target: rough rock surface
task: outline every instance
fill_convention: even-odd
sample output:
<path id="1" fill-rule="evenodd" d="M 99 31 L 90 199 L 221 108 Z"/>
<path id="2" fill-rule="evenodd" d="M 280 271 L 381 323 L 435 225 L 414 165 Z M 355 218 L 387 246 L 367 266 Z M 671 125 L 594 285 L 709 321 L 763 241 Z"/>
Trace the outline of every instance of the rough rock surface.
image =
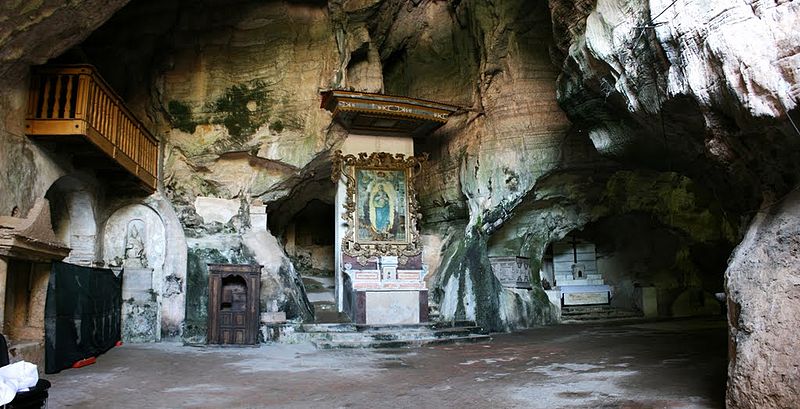
<path id="1" fill-rule="evenodd" d="M 728 311 L 730 327 L 729 375 L 727 403 L 729 407 L 789 407 L 795 405 L 800 389 L 798 370 L 800 366 L 800 356 L 797 352 L 796 332 L 800 322 L 800 275 L 797 266 L 800 261 L 800 223 L 796 216 L 800 210 L 800 194 L 796 190 L 784 199 L 765 203 L 753 220 L 744 239 L 735 251 L 726 273 L 728 296 Z"/>
<path id="2" fill-rule="evenodd" d="M 797 186 L 798 120 L 798 85 L 800 69 L 800 6 L 795 2 L 721 2 L 597 0 L 576 3 L 556 0 L 550 2 L 558 51 L 553 59 L 564 67 L 559 82 L 559 100 L 572 120 L 587 133 L 599 153 L 631 164 L 681 172 L 689 176 L 719 199 L 729 217 L 739 217 L 743 228 L 762 203 L 780 202 L 763 214 L 757 214 L 742 245 L 732 257 L 726 278 L 731 317 L 731 359 L 728 404 L 732 407 L 793 407 L 797 389 L 796 354 L 787 350 L 793 342 L 781 332 L 799 310 L 791 283 L 793 274 L 784 267 L 793 260 L 792 246 L 780 224 L 791 226 L 796 216 L 792 212 L 797 195 L 783 196 Z"/>
<path id="3" fill-rule="evenodd" d="M 784 191 L 796 184 L 797 166 L 792 156 L 798 149 L 796 133 L 787 114 L 797 107 L 800 36 L 794 28 L 800 21 L 800 10 L 794 2 L 765 3 L 693 2 L 600 0 L 595 5 L 583 3 L 573 8 L 570 2 L 553 1 L 550 5 L 559 46 L 555 59 L 564 68 L 559 80 L 559 101 L 573 120 L 588 133 L 596 149 L 604 155 L 647 166 L 679 170 L 714 185 L 720 196 L 736 197 L 728 206 L 737 211 L 752 209 L 760 202 L 762 190 Z M 766 148 L 756 139 L 785 147 L 781 152 Z"/>

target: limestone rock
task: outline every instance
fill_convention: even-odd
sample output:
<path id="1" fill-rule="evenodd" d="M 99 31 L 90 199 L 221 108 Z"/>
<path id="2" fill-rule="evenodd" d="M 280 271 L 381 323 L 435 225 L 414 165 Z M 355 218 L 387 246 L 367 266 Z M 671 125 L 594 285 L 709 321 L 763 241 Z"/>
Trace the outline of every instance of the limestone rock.
<path id="1" fill-rule="evenodd" d="M 800 195 L 796 191 L 784 199 L 765 203 L 763 209 L 755 217 L 741 243 L 735 251 L 726 273 L 730 332 L 727 405 L 736 408 L 767 407 L 790 407 L 795 405 L 800 389 L 796 370 L 800 364 L 800 356 L 797 352 L 796 334 L 800 321 L 800 277 L 797 266 L 800 261 L 800 223 L 796 216 L 800 210 Z"/>
<path id="2" fill-rule="evenodd" d="M 791 365 L 797 365 L 797 356 L 784 341 L 798 311 L 791 286 L 792 241 L 785 236 L 795 223 L 792 209 L 797 200 L 794 194 L 761 213 L 759 203 L 795 190 L 799 173 L 797 165 L 798 138 L 789 116 L 797 114 L 800 35 L 795 28 L 800 22 L 800 7 L 792 2 L 753 3 L 615 0 L 572 2 L 553 0 L 550 4 L 558 50 L 553 59 L 564 68 L 559 79 L 559 101 L 573 120 L 580 123 L 599 152 L 616 160 L 685 173 L 717 196 L 729 214 L 739 214 L 745 219 L 757 214 L 744 240 L 732 257 L 726 276 L 731 330 L 731 363 L 729 371 L 728 405 L 732 407 L 787 407 L 795 405 L 798 382 Z"/>
<path id="3" fill-rule="evenodd" d="M 41 64 L 82 40 L 120 8 L 126 4 L 129 0 L 83 0 L 66 3 L 62 1 L 37 0 L 35 1 L 8 1 L 0 5 L 0 26 L 0 77 L 7 81 L 10 75 L 15 81 L 23 78 L 29 65 Z"/>

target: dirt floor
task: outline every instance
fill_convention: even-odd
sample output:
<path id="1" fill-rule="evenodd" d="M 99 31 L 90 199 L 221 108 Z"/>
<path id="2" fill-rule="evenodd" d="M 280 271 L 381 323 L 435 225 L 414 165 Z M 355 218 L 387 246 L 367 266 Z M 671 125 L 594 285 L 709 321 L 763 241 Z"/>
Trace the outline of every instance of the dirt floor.
<path id="1" fill-rule="evenodd" d="M 316 350 L 308 345 L 263 345 L 258 348 L 189 347 L 176 344 L 123 345 L 108 352 L 93 365 L 46 376 L 52 383 L 49 408 L 391 408 L 712 408 L 723 407 L 727 344 L 724 320 L 696 319 L 640 323 L 610 323 L 554 326 L 510 334 L 497 334 L 489 344 L 451 345 L 399 350 Z"/>

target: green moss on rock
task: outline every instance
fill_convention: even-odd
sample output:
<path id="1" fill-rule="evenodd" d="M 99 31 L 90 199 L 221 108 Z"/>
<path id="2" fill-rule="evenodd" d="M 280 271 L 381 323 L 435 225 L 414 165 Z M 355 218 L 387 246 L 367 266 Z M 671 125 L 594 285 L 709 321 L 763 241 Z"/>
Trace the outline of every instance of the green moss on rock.
<path id="1" fill-rule="evenodd" d="M 262 81 L 257 80 L 247 84 L 239 84 L 228 88 L 223 95 L 210 104 L 210 108 L 213 113 L 211 123 L 223 125 L 228 131 L 230 136 L 235 142 L 242 143 L 260 127 L 268 121 L 269 111 L 268 89 L 266 84 Z"/>
<path id="2" fill-rule="evenodd" d="M 184 341 L 191 344 L 198 344 L 205 343 L 207 334 L 208 282 L 208 263 L 226 263 L 231 262 L 217 249 L 205 249 L 189 248 L 187 258 L 187 281 L 186 304 L 186 326 L 184 332 Z"/>
<path id="3" fill-rule="evenodd" d="M 188 133 L 194 133 L 199 122 L 194 121 L 190 106 L 187 103 L 175 100 L 173 100 L 168 102 L 168 110 L 170 123 L 172 127 Z"/>

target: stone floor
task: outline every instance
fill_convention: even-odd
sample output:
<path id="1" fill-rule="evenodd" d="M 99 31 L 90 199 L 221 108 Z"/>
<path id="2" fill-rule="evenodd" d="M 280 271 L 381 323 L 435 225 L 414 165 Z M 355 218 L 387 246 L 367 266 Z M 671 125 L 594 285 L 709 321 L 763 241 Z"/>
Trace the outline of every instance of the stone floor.
<path id="1" fill-rule="evenodd" d="M 97 364 L 46 376 L 53 383 L 49 407 L 110 408 L 408 408 L 427 407 L 436 408 L 723 408 L 727 344 L 724 321 L 696 319 L 640 323 L 609 323 L 562 325 L 509 334 L 498 334 L 490 344 L 450 345 L 404 350 L 316 350 L 306 345 L 264 345 L 259 348 L 197 348 L 173 344 L 123 345 L 98 358 Z"/>

